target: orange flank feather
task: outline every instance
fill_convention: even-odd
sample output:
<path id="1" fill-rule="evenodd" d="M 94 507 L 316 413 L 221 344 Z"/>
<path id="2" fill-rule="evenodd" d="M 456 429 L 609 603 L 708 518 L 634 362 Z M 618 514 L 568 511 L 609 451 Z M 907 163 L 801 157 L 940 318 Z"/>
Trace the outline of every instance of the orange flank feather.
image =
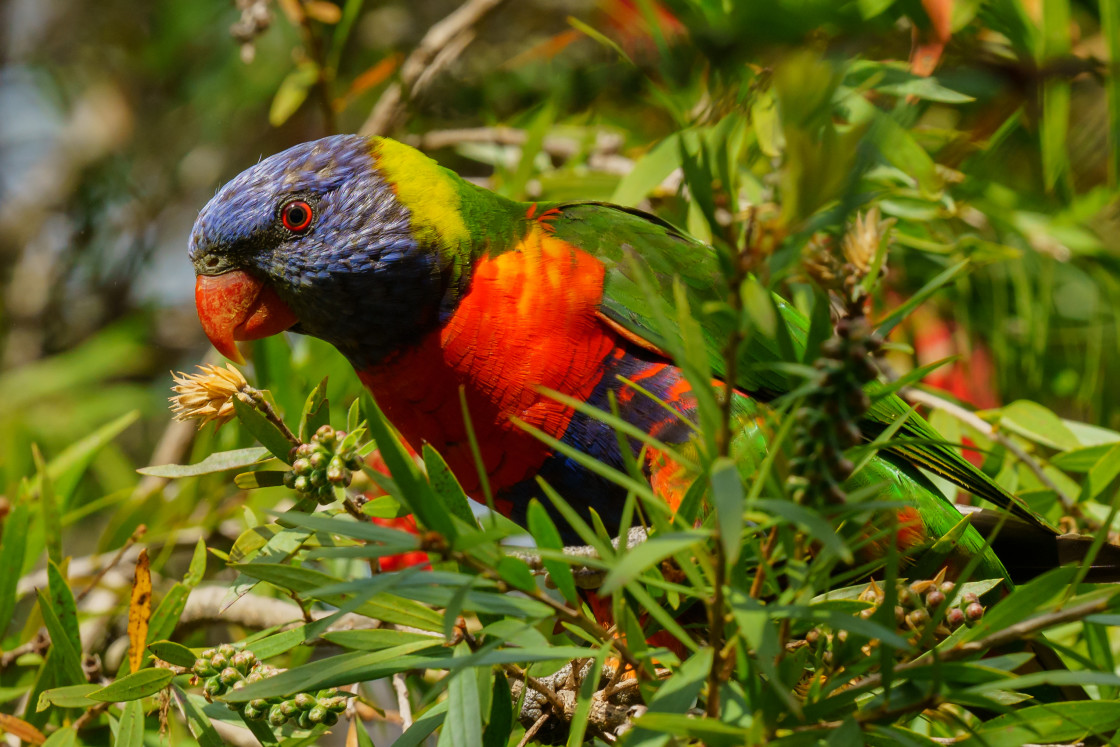
<path id="1" fill-rule="evenodd" d="M 597 312 L 602 293 L 604 270 L 600 261 L 535 225 L 513 251 L 477 261 L 469 290 L 448 322 L 415 346 L 359 374 L 406 440 L 416 447 L 426 441 L 440 451 L 469 494 L 478 497 L 481 491 L 462 418 L 459 391 L 462 386 L 491 487 L 496 491 L 534 476 L 549 454 L 548 447 L 510 421 L 515 417 L 559 439 L 571 420 L 574 410 L 541 394 L 540 388 L 552 389 L 585 401 L 602 377 L 601 361 L 616 347 L 616 338 L 598 321 Z"/>

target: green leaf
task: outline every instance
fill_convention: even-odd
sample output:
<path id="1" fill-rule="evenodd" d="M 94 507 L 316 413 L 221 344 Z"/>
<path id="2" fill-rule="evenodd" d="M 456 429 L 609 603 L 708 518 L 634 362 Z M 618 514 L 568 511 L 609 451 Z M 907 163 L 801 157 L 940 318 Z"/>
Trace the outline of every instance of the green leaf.
<path id="1" fill-rule="evenodd" d="M 149 621 L 149 626 L 147 636 L 148 643 L 165 639 L 173 634 L 185 607 L 191 589 L 183 583 L 176 583 L 164 596 Z"/>
<path id="2" fill-rule="evenodd" d="M 315 63 L 309 60 L 304 60 L 283 79 L 272 101 L 269 112 L 269 123 L 274 127 L 278 127 L 284 124 L 300 107 L 306 99 L 312 86 L 319 80 L 319 68 Z"/>
<path id="3" fill-rule="evenodd" d="M 930 101 L 959 104 L 974 101 L 972 97 L 945 87 L 933 76 L 919 76 L 911 73 L 905 63 L 892 63 L 867 60 L 856 60 L 849 65 L 844 82 L 846 86 L 857 89 L 869 85 L 872 90 L 889 95 L 904 97 L 914 97 Z"/>
<path id="4" fill-rule="evenodd" d="M 538 547 L 562 551 L 564 546 L 558 530 L 541 503 L 534 498 L 530 502 L 527 513 L 527 521 L 529 529 Z M 571 569 L 567 563 L 542 557 L 542 562 L 551 579 L 566 601 L 574 605 L 578 604 L 578 595 Z"/>
<path id="5" fill-rule="evenodd" d="M 448 712 L 440 732 L 438 743 L 439 747 L 474 747 L 482 743 L 482 726 L 477 677 L 474 669 L 463 667 L 450 676 L 448 687 Z M 464 642 L 456 646 L 456 656 L 466 658 L 469 654 L 469 649 Z"/>
<path id="6" fill-rule="evenodd" d="M 363 680 L 379 679 L 401 671 L 415 668 L 426 669 L 430 663 L 437 661 L 436 657 L 417 654 L 425 649 L 442 648 L 443 640 L 437 637 L 427 640 L 417 641 L 378 651 L 355 654 L 351 653 L 319 660 L 286 671 L 262 681 L 228 693 L 222 700 L 229 702 L 245 702 L 257 698 L 266 698 L 289 695 L 293 693 L 343 685 Z"/>
<path id="7" fill-rule="evenodd" d="M 288 472 L 275 470 L 263 470 L 251 472 L 242 473 L 235 476 L 234 483 L 239 489 L 248 490 L 271 487 L 278 487 L 284 484 L 284 476 Z"/>
<path id="8" fill-rule="evenodd" d="M 238 418 L 247 431 L 257 439 L 274 456 L 287 464 L 290 451 L 294 445 L 275 424 L 271 422 L 255 407 L 244 402 L 235 396 L 232 400 Z"/>
<path id="9" fill-rule="evenodd" d="M 1120 474 L 1120 444 L 1113 444 L 1097 461 L 1088 472 L 1082 487 L 1081 500 L 1087 500 L 1096 499 L 1112 485 Z"/>
<path id="10" fill-rule="evenodd" d="M 741 536 L 744 519 L 745 497 L 741 478 L 735 463 L 727 457 L 720 457 L 712 464 L 711 475 L 712 500 L 717 516 L 719 537 L 728 564 L 733 565 L 737 560 L 741 546 Z"/>
<path id="11" fill-rule="evenodd" d="M 260 462 L 268 456 L 268 450 L 261 447 L 254 447 L 243 449 L 213 453 L 208 456 L 200 462 L 190 465 L 169 464 L 156 466 L 144 467 L 137 470 L 140 474 L 164 478 L 181 478 L 208 474 L 246 467 Z"/>
<path id="12" fill-rule="evenodd" d="M 125 704 L 120 720 L 117 733 L 116 747 L 142 747 L 144 743 L 144 713 L 141 701 L 133 700 Z"/>
<path id="13" fill-rule="evenodd" d="M 435 494 L 449 514 L 456 517 L 472 527 L 477 526 L 475 515 L 470 507 L 469 500 L 465 492 L 443 458 L 428 444 L 424 444 L 422 453 L 429 481 Z"/>
<path id="14" fill-rule="evenodd" d="M 1064 471 L 1082 473 L 1087 472 L 1101 461 L 1102 457 L 1115 447 L 1116 443 L 1103 443 L 1074 449 L 1057 454 L 1050 459 L 1050 464 Z"/>
<path id="15" fill-rule="evenodd" d="M 657 187 L 667 177 L 676 169 L 680 167 L 682 133 L 677 133 L 668 137 L 639 159 L 632 169 L 622 178 L 609 201 L 620 205 L 634 206 Z"/>
<path id="16" fill-rule="evenodd" d="M 483 734 L 482 747 L 507 747 L 513 726 L 513 707 L 510 686 L 504 673 L 500 670 L 496 670 L 493 674 L 491 701 L 491 706 L 486 728 Z"/>
<path id="17" fill-rule="evenodd" d="M 673 533 L 653 536 L 621 555 L 617 562 L 612 565 L 598 592 L 601 596 L 610 594 L 634 580 L 645 570 L 658 564 L 666 558 L 703 542 L 707 535 L 698 531 Z"/>
<path id="18" fill-rule="evenodd" d="M 182 708 L 186 718 L 188 728 L 201 747 L 226 747 L 226 742 L 219 736 L 200 705 L 202 698 L 198 696 L 191 696 L 179 687 L 172 685 L 172 693 Z"/>
<path id="19" fill-rule="evenodd" d="M 188 648 L 176 642 L 168 640 L 157 640 L 148 644 L 147 648 L 157 657 L 162 660 L 188 669 L 192 667 L 198 657 Z"/>
<path id="20" fill-rule="evenodd" d="M 306 529 L 342 536 L 361 541 L 383 544 L 391 547 L 398 552 L 419 549 L 419 538 L 410 533 L 382 526 L 365 521 L 357 521 L 345 514 L 329 516 L 320 513 L 314 514 L 296 514 L 286 513 L 281 515 L 280 521 Z"/>
<path id="21" fill-rule="evenodd" d="M 877 325 L 876 332 L 885 338 L 893 328 L 930 297 L 969 267 L 970 261 L 966 259 L 944 270 L 923 286 L 918 292 L 911 296 Z"/>
<path id="22" fill-rule="evenodd" d="M 1081 444 L 1057 415 L 1038 403 L 1026 400 L 1018 400 L 1003 407 L 999 412 L 999 424 L 1011 431 L 1042 445 L 1062 451 L 1078 448 Z"/>
<path id="23" fill-rule="evenodd" d="M 1078 740 L 1089 735 L 1106 735 L 1116 730 L 1120 723 L 1120 701 L 1081 701 L 1029 706 L 1016 711 L 998 716 L 975 728 L 974 737 L 968 742 L 996 747 L 1000 745 L 1020 745 L 1031 742 L 1036 743 L 1068 742 Z"/>
<path id="24" fill-rule="evenodd" d="M 100 684 L 87 683 L 46 690 L 40 693 L 36 709 L 38 711 L 42 711 L 51 706 L 63 708 L 78 708 L 85 709 L 93 706 L 96 702 L 88 697 L 89 693 L 99 690 Z"/>
<path id="25" fill-rule="evenodd" d="M 48 579 L 48 586 L 53 610 L 67 637 L 70 647 L 77 652 L 81 652 L 81 643 L 76 605 L 73 594 L 64 576 L 56 564 L 49 559 L 47 563 Z"/>
<path id="26" fill-rule="evenodd" d="M 323 425 L 329 424 L 330 418 L 329 402 L 326 396 L 326 389 L 328 380 L 325 376 L 308 396 L 303 407 L 299 423 L 298 435 L 300 440 L 305 443 L 310 442 L 312 435 Z"/>
<path id="27" fill-rule="evenodd" d="M 422 525 L 447 537 L 456 537 L 456 529 L 449 515 L 440 508 L 441 504 L 432 487 L 420 474 L 418 468 L 400 440 L 392 430 L 377 404 L 371 400 L 370 410 L 367 414 L 367 425 L 385 463 L 388 467 L 393 479 L 402 490 L 399 498 L 403 498 Z M 366 466 L 365 471 L 372 476 L 376 471 Z"/>
<path id="28" fill-rule="evenodd" d="M 37 589 L 42 617 L 52 642 L 52 652 L 57 672 L 58 684 L 76 684 L 83 683 L 87 680 L 81 665 L 81 650 L 74 645 L 67 629 L 61 621 L 53 603 L 45 592 Z"/>
<path id="29" fill-rule="evenodd" d="M 42 455 L 37 445 L 33 443 L 32 450 L 39 483 L 39 499 L 41 503 L 41 509 L 39 513 L 42 520 L 45 546 L 48 554 L 48 558 L 56 564 L 62 564 L 60 511 L 50 476 L 45 466 Z"/>
<path id="30" fill-rule="evenodd" d="M 367 629 L 361 630 L 335 631 L 324 633 L 322 637 L 334 644 L 346 649 L 375 651 L 400 645 L 425 640 L 433 640 L 432 636 L 407 631 L 387 629 Z M 258 647 L 253 646 L 255 652 Z"/>
<path id="31" fill-rule="evenodd" d="M 496 569 L 502 579 L 515 588 L 529 593 L 536 592 L 537 586 L 530 569 L 523 559 L 511 556 L 507 556 L 500 559 L 497 564 Z"/>
<path id="32" fill-rule="evenodd" d="M 426 710 L 422 715 L 415 719 L 413 725 L 408 729 L 393 743 L 393 747 L 420 747 L 427 739 L 444 721 L 448 708 L 448 703 L 445 699 Z"/>
<path id="33" fill-rule="evenodd" d="M 322 601 L 339 606 L 346 602 L 344 596 L 331 593 L 316 593 L 318 589 L 341 583 L 340 579 L 312 569 L 269 563 L 252 563 L 232 566 L 237 570 L 252 577 L 298 593 L 312 593 Z M 437 612 L 395 595 L 382 592 L 367 600 L 354 611 L 381 621 L 410 626 L 425 630 L 439 631 L 442 627 L 442 616 Z M 363 580 L 365 584 L 383 583 L 390 584 L 397 582 L 399 578 L 386 575 L 379 578 Z"/>
<path id="34" fill-rule="evenodd" d="M 50 735 L 47 740 L 43 743 L 42 747 L 72 747 L 78 744 L 77 737 L 77 733 L 73 726 L 68 726 L 57 731 Z"/>
<path id="35" fill-rule="evenodd" d="M 88 694 L 89 699 L 104 702 L 116 702 L 137 700 L 157 693 L 171 682 L 175 675 L 172 671 L 165 669 L 148 668 L 132 673 Z"/>
<path id="36" fill-rule="evenodd" d="M 187 573 L 184 577 L 183 584 L 192 590 L 204 579 L 206 568 L 207 549 L 204 540 L 200 537 L 196 545 Z"/>
<path id="37" fill-rule="evenodd" d="M 0 567 L 8 570 L 0 575 L 0 640 L 2 640 L 14 613 L 17 596 L 18 582 L 22 574 L 30 519 L 28 504 L 24 499 L 18 497 L 0 528 Z"/>

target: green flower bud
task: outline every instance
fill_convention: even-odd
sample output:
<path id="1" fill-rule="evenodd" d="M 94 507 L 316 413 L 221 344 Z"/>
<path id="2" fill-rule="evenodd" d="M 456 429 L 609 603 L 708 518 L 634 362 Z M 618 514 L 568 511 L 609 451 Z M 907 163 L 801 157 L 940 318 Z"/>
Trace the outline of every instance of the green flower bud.
<path id="1" fill-rule="evenodd" d="M 286 722 L 288 717 L 281 711 L 281 707 L 277 705 L 273 705 L 270 709 L 268 715 L 268 720 L 271 725 L 276 726 L 281 726 Z"/>
<path id="2" fill-rule="evenodd" d="M 242 680 L 243 676 L 238 670 L 232 667 L 225 667 L 219 675 L 219 679 L 224 685 L 231 686 L 235 683 Z"/>
<path id="3" fill-rule="evenodd" d="M 309 480 L 306 476 L 301 475 L 295 479 L 294 488 L 297 492 L 304 493 L 310 493 L 312 486 Z"/>
<path id="4" fill-rule="evenodd" d="M 209 660 L 206 658 L 198 658 L 195 662 L 191 670 L 193 673 L 202 677 L 208 677 L 216 674 L 216 672 L 211 665 Z"/>
<path id="5" fill-rule="evenodd" d="M 329 727 L 335 725 L 339 720 L 338 714 L 332 711 L 327 711 L 324 716 L 322 722 L 325 725 Z"/>
<path id="6" fill-rule="evenodd" d="M 237 652 L 231 659 L 231 665 L 243 674 L 248 674 L 251 669 L 257 660 L 255 655 L 248 649 Z"/>
<path id="7" fill-rule="evenodd" d="M 260 720 L 265 714 L 265 710 L 254 706 L 251 703 L 245 706 L 242 712 L 246 718 L 254 720 Z"/>
<path id="8" fill-rule="evenodd" d="M 304 711 L 310 710 L 316 706 L 316 700 L 311 694 L 304 692 L 300 692 L 294 698 L 294 702 L 297 708 Z"/>
<path id="9" fill-rule="evenodd" d="M 225 687 L 221 681 L 219 676 L 215 675 L 206 680 L 203 689 L 204 693 L 209 696 L 216 696 L 224 692 Z"/>
<path id="10" fill-rule="evenodd" d="M 316 705 L 307 714 L 309 720 L 314 724 L 322 723 L 329 711 L 321 706 Z"/>

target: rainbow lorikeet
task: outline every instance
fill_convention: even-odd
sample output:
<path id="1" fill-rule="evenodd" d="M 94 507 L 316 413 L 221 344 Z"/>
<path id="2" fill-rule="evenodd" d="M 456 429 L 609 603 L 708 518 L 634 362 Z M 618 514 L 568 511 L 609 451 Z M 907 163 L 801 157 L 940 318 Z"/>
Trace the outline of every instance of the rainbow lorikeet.
<path id="1" fill-rule="evenodd" d="M 714 250 L 650 214 L 603 203 L 521 203 L 472 185 L 413 149 L 384 137 L 332 136 L 268 157 L 226 184 L 200 213 L 190 239 L 198 312 L 207 337 L 224 356 L 240 359 L 236 343 L 289 330 L 325 339 L 347 357 L 401 435 L 416 448 L 427 442 L 441 453 L 470 496 L 480 497 L 481 485 L 462 416 L 460 393 L 463 389 L 497 509 L 522 524 L 541 477 L 584 512 L 593 508 L 611 531 L 618 528 L 626 491 L 527 431 L 525 425 L 618 469 L 625 469 L 614 429 L 546 394 L 550 389 L 609 412 L 612 396 L 622 418 L 670 446 L 687 448 L 699 406 L 692 388 L 668 352 L 680 330 L 657 320 L 673 317 L 673 286 L 682 287 L 693 310 L 726 291 Z M 959 526 L 962 514 L 914 468 L 928 469 L 1010 512 L 1026 544 L 1017 558 L 1035 572 L 1059 563 L 1057 534 L 1019 501 L 948 447 L 920 417 L 910 415 L 899 433 L 910 440 L 878 457 L 848 481 L 848 489 L 881 484 L 881 498 L 901 503 L 899 548 L 918 549 Z M 767 402 L 798 384 L 783 368 L 744 365 L 732 382 L 740 452 L 758 462 L 766 449 Z M 666 454 L 647 448 L 643 469 L 655 492 L 676 507 L 689 483 L 688 472 Z M 981 554 L 980 575 L 1005 577 L 1004 564 L 970 525 L 956 542 L 960 559 Z M 877 398 L 861 427 L 869 438 L 909 411 L 897 397 Z M 715 314 L 702 320 L 709 362 L 716 378 L 724 377 L 722 348 L 730 332 Z M 794 349 L 804 351 L 808 323 L 793 307 L 779 300 L 777 307 Z M 778 361 L 778 348 L 771 338 L 752 337 L 742 354 L 745 361 Z"/>

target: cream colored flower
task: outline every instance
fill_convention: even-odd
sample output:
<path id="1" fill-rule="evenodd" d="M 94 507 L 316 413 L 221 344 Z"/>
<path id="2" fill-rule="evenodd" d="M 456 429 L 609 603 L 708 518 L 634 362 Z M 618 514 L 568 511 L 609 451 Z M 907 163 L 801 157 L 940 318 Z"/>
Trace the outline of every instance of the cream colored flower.
<path id="1" fill-rule="evenodd" d="M 845 259 L 863 275 L 868 274 L 871 270 L 883 236 L 893 224 L 893 219 L 880 220 L 880 213 L 877 204 L 864 214 L 857 214 L 854 224 L 844 236 L 841 243 L 841 249 Z"/>
<path id="2" fill-rule="evenodd" d="M 242 393 L 248 393 L 251 389 L 243 375 L 228 363 L 225 369 L 212 365 L 199 365 L 200 374 L 172 373 L 176 385 L 171 388 L 177 395 L 169 398 L 175 419 L 181 421 L 196 419 L 200 421 L 200 428 L 213 421 L 220 427 L 235 416 L 233 398 Z"/>

